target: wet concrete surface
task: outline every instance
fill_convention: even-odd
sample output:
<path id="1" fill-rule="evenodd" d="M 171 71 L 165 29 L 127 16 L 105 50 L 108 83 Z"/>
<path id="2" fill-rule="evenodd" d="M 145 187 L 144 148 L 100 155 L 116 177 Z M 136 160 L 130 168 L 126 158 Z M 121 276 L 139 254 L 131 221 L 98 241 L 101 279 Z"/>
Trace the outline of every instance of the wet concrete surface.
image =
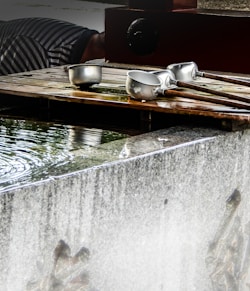
<path id="1" fill-rule="evenodd" d="M 134 144 L 128 144 L 129 151 L 122 159 L 50 180 L 3 193 L 0 197 L 0 208 L 1 212 L 0 229 L 1 260 L 0 289 L 5 291 L 34 290 L 39 282 L 44 284 L 47 278 L 77 278 L 78 270 L 89 275 L 89 287 L 83 290 L 156 291 L 179 290 L 226 290 L 228 285 L 234 290 L 247 290 L 249 274 L 249 185 L 249 156 L 250 130 L 231 133 L 198 128 L 177 127 L 159 131 L 134 138 Z M 83 248 L 89 249 L 89 262 L 75 264 L 71 259 Z M 62 241 L 68 245 L 64 259 L 57 262 L 55 271 L 55 252 Z M 69 283 L 61 279 L 60 283 L 67 287 Z"/>
<path id="2" fill-rule="evenodd" d="M 207 0 L 199 0 L 198 2 L 198 6 L 199 8 L 212 9 L 217 9 L 236 10 L 248 11 L 250 10 L 249 5 L 249 1 L 247 0 L 225 0 L 221 1 L 213 0 L 205 1 Z"/>
<path id="3" fill-rule="evenodd" d="M 90 253 L 90 261 L 79 269 L 90 274 L 90 290 L 108 291 L 113 290 L 125 291 L 129 290 L 138 291 L 152 290 L 156 291 L 179 290 L 225 290 L 229 286 L 234 290 L 245 290 L 249 284 L 249 247 L 250 243 L 249 226 L 249 175 L 250 131 L 229 132 L 200 128 L 174 127 L 130 138 L 122 145 L 121 141 L 112 143 L 112 153 L 117 153 L 117 160 L 59 177 L 52 177 L 48 180 L 3 193 L 0 197 L 1 218 L 0 223 L 0 290 L 11 291 L 22 291 L 35 289 L 35 283 L 43 282 L 54 275 L 58 278 L 74 278 L 74 265 L 67 267 L 71 260 L 61 261 L 60 270 L 68 269 L 66 276 L 58 276 L 54 269 L 54 254 L 59 242 L 65 241 L 69 245 L 66 258 L 74 258 L 78 251 L 86 246 Z M 37 16 L 59 18 L 102 30 L 104 22 L 104 6 L 78 1 L 61 2 L 57 1 L 44 1 L 42 5 L 33 1 L 22 3 L 9 0 L 1 11 L 0 19 L 4 20 L 22 17 Z M 240 197 L 237 204 L 231 202 Z M 110 143 L 103 146 L 108 147 L 110 151 Z"/>

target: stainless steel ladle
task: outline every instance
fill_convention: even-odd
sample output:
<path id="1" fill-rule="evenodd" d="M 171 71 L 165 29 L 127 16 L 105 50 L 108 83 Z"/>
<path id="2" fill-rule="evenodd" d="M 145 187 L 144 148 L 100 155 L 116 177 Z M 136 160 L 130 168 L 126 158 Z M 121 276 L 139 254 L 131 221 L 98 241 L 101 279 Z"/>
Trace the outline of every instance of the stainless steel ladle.
<path id="1" fill-rule="evenodd" d="M 133 99 L 142 100 L 154 100 L 160 95 L 172 97 L 176 97 L 176 96 L 189 98 L 201 101 L 211 102 L 217 104 L 221 104 L 233 107 L 245 109 L 250 110 L 250 104 L 246 104 L 231 100 L 223 99 L 219 99 L 213 96 L 206 96 L 185 92 L 176 90 L 168 89 L 166 88 L 173 88 L 173 86 L 168 87 L 166 81 L 165 83 L 162 81 L 167 79 L 168 75 L 166 75 L 166 71 L 163 71 L 165 78 L 160 79 L 158 72 L 149 72 L 138 70 L 132 70 L 127 72 L 126 85 L 126 91 Z"/>
<path id="2" fill-rule="evenodd" d="M 69 80 L 72 85 L 74 85 L 82 87 L 89 87 L 95 84 L 99 84 L 101 82 L 102 76 L 102 66 L 101 66 L 97 64 L 90 64 L 80 63 L 82 64 L 77 64 L 69 65 L 67 68 Z"/>
<path id="3" fill-rule="evenodd" d="M 218 80 L 227 82 L 235 84 L 242 85 L 250 87 L 250 83 L 249 81 L 218 75 L 216 74 L 199 71 L 196 63 L 191 61 L 192 62 L 186 62 L 170 64 L 167 68 L 167 69 L 172 71 L 174 74 L 177 80 L 188 82 L 195 80 L 198 77 L 203 77 Z"/>
<path id="4" fill-rule="evenodd" d="M 157 75 L 163 81 L 166 88 L 173 88 L 173 86 L 192 89 L 195 90 L 211 94 L 216 96 L 220 96 L 228 98 L 234 100 L 236 100 L 249 103 L 250 101 L 250 97 L 241 96 L 228 93 L 227 92 L 219 91 L 205 87 L 190 83 L 182 81 L 181 80 L 187 80 L 188 79 L 187 74 L 184 73 L 184 71 L 188 71 L 191 72 L 190 75 L 194 74 L 190 69 L 191 65 L 190 63 L 190 67 L 186 66 L 185 65 L 185 70 L 181 70 L 174 69 L 169 69 L 158 71 L 150 72 Z M 195 67 L 193 67 L 193 71 L 195 72 Z M 183 77 L 180 76 L 183 75 Z M 181 79 L 180 81 L 179 78 Z"/>

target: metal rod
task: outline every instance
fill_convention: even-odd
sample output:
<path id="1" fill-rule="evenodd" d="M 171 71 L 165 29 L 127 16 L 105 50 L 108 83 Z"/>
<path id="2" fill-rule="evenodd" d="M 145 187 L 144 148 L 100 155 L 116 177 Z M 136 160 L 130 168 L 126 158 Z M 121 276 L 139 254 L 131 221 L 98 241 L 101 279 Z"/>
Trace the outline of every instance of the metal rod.
<path id="1" fill-rule="evenodd" d="M 228 93 L 211 89 L 203 87 L 203 86 L 196 85 L 180 81 L 178 81 L 174 80 L 174 83 L 179 87 L 187 88 L 192 89 L 203 92 L 209 93 L 214 95 L 219 96 L 225 97 L 234 100 L 236 100 L 248 103 L 250 103 L 250 97 L 241 96 Z"/>
<path id="2" fill-rule="evenodd" d="M 217 104 L 220 104 L 228 106 L 235 107 L 243 109 L 247 109 L 250 110 L 250 104 L 244 103 L 246 104 L 242 103 L 236 101 L 224 99 L 219 99 L 215 97 L 211 96 L 206 96 L 190 93 L 181 91 L 173 90 L 172 90 L 168 89 L 170 90 L 165 90 L 163 93 L 164 96 L 168 96 L 177 97 L 177 96 L 182 97 L 193 99 L 201 101 L 204 101 Z"/>
<path id="3" fill-rule="evenodd" d="M 217 80 L 231 83 L 241 85 L 250 87 L 250 82 L 245 80 L 242 80 L 234 78 L 227 77 L 214 74 L 210 73 L 202 72 L 198 72 L 197 76 L 198 75 L 202 77 L 213 79 Z"/>

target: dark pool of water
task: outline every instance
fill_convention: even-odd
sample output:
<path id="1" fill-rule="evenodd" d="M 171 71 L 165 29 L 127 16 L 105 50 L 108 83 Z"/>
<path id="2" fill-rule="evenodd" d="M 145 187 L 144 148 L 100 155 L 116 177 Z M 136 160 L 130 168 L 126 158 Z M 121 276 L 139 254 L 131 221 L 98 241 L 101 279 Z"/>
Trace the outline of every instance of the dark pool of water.
<path id="1" fill-rule="evenodd" d="M 129 135 L 112 131 L 95 128 L 89 128 L 78 126 L 74 126 L 51 123 L 45 123 L 23 120 L 17 120 L 1 118 L 0 121 L 0 191 L 7 190 L 28 183 L 45 179 L 51 176 L 56 176 L 79 170 L 88 167 L 104 163 L 115 158 L 116 154 L 113 149 L 102 145 L 126 138 Z"/>

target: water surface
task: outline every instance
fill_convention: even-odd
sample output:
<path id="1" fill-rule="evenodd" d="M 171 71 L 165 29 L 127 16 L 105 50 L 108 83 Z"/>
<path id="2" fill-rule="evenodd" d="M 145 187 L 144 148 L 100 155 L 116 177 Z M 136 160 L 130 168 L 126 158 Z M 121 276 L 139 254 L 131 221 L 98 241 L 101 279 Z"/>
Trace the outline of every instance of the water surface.
<path id="1" fill-rule="evenodd" d="M 112 148 L 99 146 L 117 140 L 121 140 L 129 135 L 112 131 L 95 128 L 88 128 L 80 126 L 75 126 L 50 123 L 45 123 L 23 120 L 17 120 L 1 118 L 0 121 L 0 191 L 6 190 L 15 187 L 28 183 L 45 179 L 51 176 L 57 176 L 82 169 L 109 161 L 116 158 L 117 154 Z"/>

